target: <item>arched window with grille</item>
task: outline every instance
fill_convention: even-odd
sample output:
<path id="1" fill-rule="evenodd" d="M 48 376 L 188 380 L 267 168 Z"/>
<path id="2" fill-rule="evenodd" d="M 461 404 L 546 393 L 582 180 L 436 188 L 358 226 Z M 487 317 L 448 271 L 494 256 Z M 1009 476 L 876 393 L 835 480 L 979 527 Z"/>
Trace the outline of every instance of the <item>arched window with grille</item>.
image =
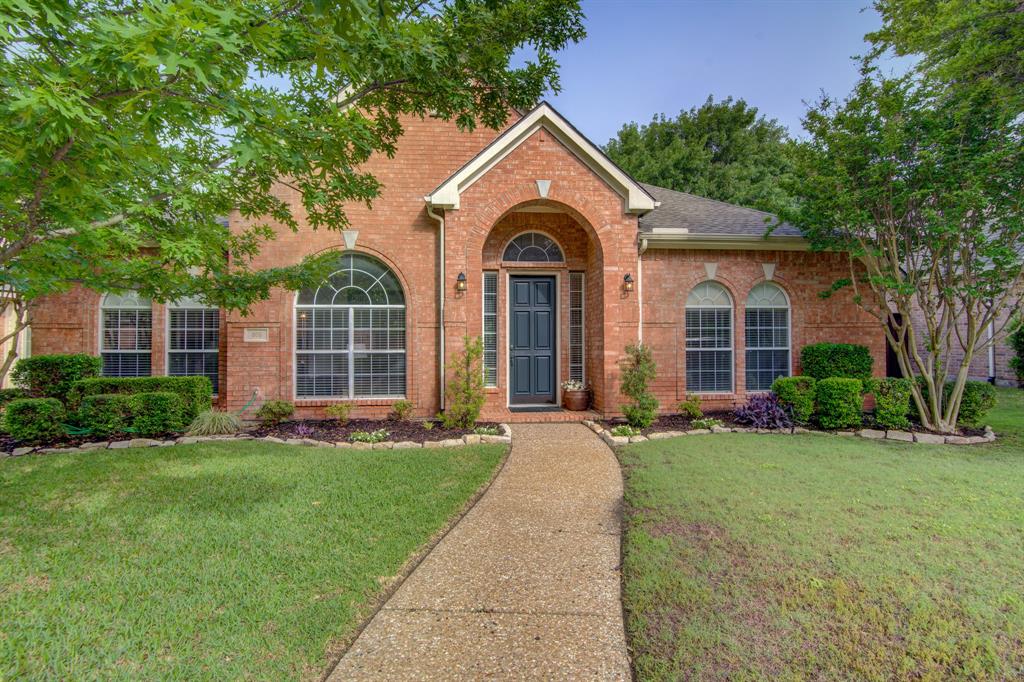
<path id="1" fill-rule="evenodd" d="M 298 292 L 295 305 L 296 397 L 302 399 L 400 398 L 406 394 L 406 310 L 404 294 L 398 279 L 390 269 L 377 259 L 362 253 L 349 252 L 340 256 L 338 269 L 317 288 Z"/>
<path id="2" fill-rule="evenodd" d="M 776 378 L 791 375 L 790 307 L 789 299 L 781 287 L 771 282 L 764 282 L 755 286 L 748 295 L 745 312 L 746 365 L 746 388 L 750 391 L 768 391 Z"/>
<path id="3" fill-rule="evenodd" d="M 555 262 L 560 263 L 564 262 L 564 256 L 558 244 L 548 236 L 538 232 L 525 232 L 514 238 L 505 249 L 502 260 L 506 262 Z"/>
<path id="4" fill-rule="evenodd" d="M 112 377 L 126 377 L 149 376 L 151 372 L 152 326 L 152 305 L 150 299 L 141 297 L 135 291 L 122 294 L 105 294 L 101 301 L 101 333 L 100 346 L 102 361 L 102 375 Z"/>
<path id="5" fill-rule="evenodd" d="M 189 376 L 193 375 L 206 376 L 211 380 L 214 394 L 219 392 L 219 352 L 220 312 L 218 308 L 208 306 L 197 299 L 183 299 L 168 304 L 168 316 L 167 373 L 171 376 Z"/>
<path id="6" fill-rule="evenodd" d="M 709 281 L 696 285 L 687 298 L 685 315 L 686 351 L 686 391 L 693 393 L 731 393 L 733 389 L 733 300 L 726 288 L 717 282 Z"/>

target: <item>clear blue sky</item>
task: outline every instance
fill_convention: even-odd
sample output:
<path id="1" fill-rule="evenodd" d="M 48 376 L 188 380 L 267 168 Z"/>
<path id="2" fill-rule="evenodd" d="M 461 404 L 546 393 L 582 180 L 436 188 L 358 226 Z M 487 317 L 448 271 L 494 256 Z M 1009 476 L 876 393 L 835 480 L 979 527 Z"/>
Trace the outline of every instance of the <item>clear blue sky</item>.
<path id="1" fill-rule="evenodd" d="M 655 113 L 675 114 L 700 104 L 709 96 L 743 98 L 769 118 L 774 118 L 800 136 L 804 101 L 814 101 L 822 90 L 839 97 L 848 94 L 857 76 L 857 64 L 849 58 L 867 51 L 862 35 L 879 27 L 881 21 L 867 0 L 583 0 L 588 37 L 560 54 L 562 92 L 547 99 L 595 143 L 604 145 L 626 121 L 648 122 Z"/>

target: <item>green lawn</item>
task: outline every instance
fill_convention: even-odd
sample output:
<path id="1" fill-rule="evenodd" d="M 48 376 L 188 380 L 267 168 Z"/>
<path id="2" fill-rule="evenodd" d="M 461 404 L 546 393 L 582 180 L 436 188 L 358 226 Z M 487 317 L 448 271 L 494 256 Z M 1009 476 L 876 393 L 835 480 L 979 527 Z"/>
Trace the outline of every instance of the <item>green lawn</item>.
<path id="1" fill-rule="evenodd" d="M 152 449 L 16 458 L 0 461 L 0 679 L 288 679 L 316 677 L 323 671 L 328 647 L 351 632 L 367 614 L 366 607 L 414 551 L 428 541 L 491 475 L 502 456 L 503 446 L 473 446 L 447 450 L 359 451 L 234 442 Z"/>
<path id="2" fill-rule="evenodd" d="M 988 421 L 1004 437 L 995 444 L 969 447 L 927 446 L 823 435 L 785 436 L 734 434 L 684 437 L 627 446 L 622 455 L 627 472 L 624 590 L 630 643 L 638 679 L 1011 679 L 1024 677 L 1024 390 L 1000 390 L 1000 406 Z"/>

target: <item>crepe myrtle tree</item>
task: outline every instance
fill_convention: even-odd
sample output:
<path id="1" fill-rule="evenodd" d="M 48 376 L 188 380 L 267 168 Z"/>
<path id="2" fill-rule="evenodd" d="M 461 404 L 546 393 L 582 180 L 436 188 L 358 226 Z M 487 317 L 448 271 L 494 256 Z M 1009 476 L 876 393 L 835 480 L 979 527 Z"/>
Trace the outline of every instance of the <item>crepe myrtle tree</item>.
<path id="1" fill-rule="evenodd" d="M 16 291 L 29 310 L 38 298 L 79 285 L 106 292 L 134 289 L 159 301 L 197 295 L 211 304 L 244 311 L 274 287 L 300 287 L 322 276 L 324 264 L 314 258 L 286 267 L 257 270 L 253 261 L 274 233 L 271 224 L 297 230 L 298 216 L 270 190 L 278 182 L 296 192 L 305 221 L 314 229 L 345 229 L 347 204 L 373 202 L 382 185 L 360 166 L 373 154 L 394 154 L 406 115 L 454 120 L 464 130 L 479 125 L 501 128 L 513 109 L 531 107 L 545 91 L 559 89 L 555 52 L 584 35 L 578 0 L 321 0 L 256 2 L 240 0 L 24 0 L 0 4 L 0 286 Z M 237 210 L 248 226 L 230 231 L 222 218 Z"/>
<path id="2" fill-rule="evenodd" d="M 810 138 L 799 148 L 793 193 L 799 200 L 798 208 L 780 213 L 803 230 L 815 248 L 847 252 L 851 275 L 834 286 L 853 286 L 857 303 L 877 318 L 905 376 L 918 376 L 923 384 L 912 383 L 913 396 L 924 427 L 943 432 L 955 430 L 971 359 L 991 345 L 988 330 L 992 325 L 998 339 L 1005 310 L 1020 307 L 1024 234 L 1024 160 L 1022 117 L 997 86 L 984 80 L 947 85 L 916 71 L 899 78 L 883 77 L 869 59 L 850 97 L 840 102 L 824 97 L 810 108 L 803 122 Z M 911 322 L 916 315 L 924 322 L 917 330 Z M 952 378 L 952 391 L 942 390 L 948 378 Z"/>

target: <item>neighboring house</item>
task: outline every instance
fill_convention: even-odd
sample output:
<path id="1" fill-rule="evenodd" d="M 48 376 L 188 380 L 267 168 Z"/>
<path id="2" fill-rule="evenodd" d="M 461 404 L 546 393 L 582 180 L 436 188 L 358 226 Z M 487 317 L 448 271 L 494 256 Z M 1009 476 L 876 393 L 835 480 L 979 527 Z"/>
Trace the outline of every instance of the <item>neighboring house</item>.
<path id="1" fill-rule="evenodd" d="M 358 204 L 349 208 L 350 232 L 281 229 L 254 264 L 258 267 L 295 263 L 307 254 L 336 250 L 339 270 L 319 288 L 302 292 L 276 291 L 247 316 L 206 309 L 195 301 L 163 306 L 131 295 L 108 295 L 77 289 L 37 307 L 33 325 L 34 353 L 81 351 L 102 354 L 107 375 L 206 374 L 216 383 L 219 403 L 227 409 L 240 410 L 253 395 L 295 401 L 301 415 L 322 416 L 323 407 L 340 400 L 356 400 L 359 415 L 382 415 L 401 397 L 414 401 L 416 415 L 431 415 L 443 408 L 443 368 L 463 346 L 463 336 L 483 337 L 487 400 L 484 418 L 516 418 L 510 412 L 559 404 L 561 381 L 578 377 L 592 388 L 594 410 L 608 415 L 620 412 L 620 365 L 627 345 L 641 340 L 652 347 L 659 372 L 652 388 L 667 411 L 688 393 L 701 394 L 707 407 L 730 407 L 769 387 L 776 376 L 799 373 L 799 349 L 809 343 L 827 341 L 860 343 L 870 347 L 878 374 L 885 373 L 885 342 L 875 320 L 855 306 L 848 290 L 824 300 L 818 295 L 849 270 L 842 254 L 811 253 L 795 228 L 784 226 L 765 238 L 766 213 L 635 182 L 546 103 L 510 122 L 506 130 L 462 132 L 447 122 L 409 118 L 394 159 L 376 158 L 367 165 L 385 187 L 371 209 Z M 303 225 L 302 203 L 290 188 L 280 184 L 272 191 L 291 205 Z M 250 222 L 235 214 L 230 224 L 240 229 Z"/>
<path id="2" fill-rule="evenodd" d="M 0 362 L 4 361 L 12 348 L 16 351 L 18 357 L 27 357 L 29 352 L 30 336 L 30 329 L 24 329 L 18 334 L 8 338 L 17 328 L 17 317 L 12 305 L 3 305 L 0 309 L 0 339 L 5 339 L 0 345 Z M 8 287 L 0 286 L 0 302 L 4 301 L 13 291 Z M 11 375 L 9 371 L 3 381 L 0 388 L 7 388 L 12 386 Z"/>

